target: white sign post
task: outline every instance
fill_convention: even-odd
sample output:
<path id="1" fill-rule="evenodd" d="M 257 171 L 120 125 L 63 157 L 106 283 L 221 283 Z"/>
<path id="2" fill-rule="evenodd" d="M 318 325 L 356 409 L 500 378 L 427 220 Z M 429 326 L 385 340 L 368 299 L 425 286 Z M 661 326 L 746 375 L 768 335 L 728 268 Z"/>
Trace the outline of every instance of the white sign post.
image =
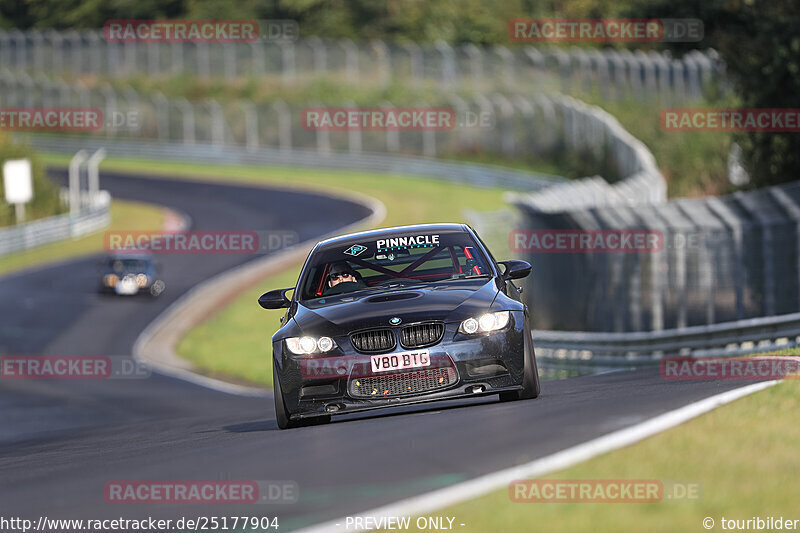
<path id="1" fill-rule="evenodd" d="M 3 165 L 3 182 L 6 201 L 10 204 L 14 204 L 17 224 L 25 221 L 25 203 L 29 202 L 33 197 L 32 174 L 30 160 L 26 159 L 6 160 Z"/>

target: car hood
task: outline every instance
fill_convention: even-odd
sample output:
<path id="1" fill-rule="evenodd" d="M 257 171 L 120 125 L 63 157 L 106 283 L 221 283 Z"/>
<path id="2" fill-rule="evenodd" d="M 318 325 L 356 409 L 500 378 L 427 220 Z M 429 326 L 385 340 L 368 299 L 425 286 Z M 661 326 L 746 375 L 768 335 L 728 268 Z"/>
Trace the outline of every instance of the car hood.
<path id="1" fill-rule="evenodd" d="M 468 287 L 443 284 L 427 288 L 398 289 L 360 296 L 356 294 L 352 300 L 314 308 L 299 305 L 294 320 L 303 334 L 332 336 L 345 334 L 360 329 L 384 326 L 390 326 L 389 318 L 399 317 L 402 325 L 425 321 L 459 322 L 471 316 L 475 316 L 487 312 L 498 293 L 494 280 L 488 279 L 478 287 L 471 283 Z"/>

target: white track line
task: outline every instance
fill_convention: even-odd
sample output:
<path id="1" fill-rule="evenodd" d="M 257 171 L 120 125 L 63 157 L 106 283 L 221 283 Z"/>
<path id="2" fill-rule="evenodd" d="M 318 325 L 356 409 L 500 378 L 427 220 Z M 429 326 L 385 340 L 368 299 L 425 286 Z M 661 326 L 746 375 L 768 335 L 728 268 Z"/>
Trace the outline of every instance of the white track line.
<path id="1" fill-rule="evenodd" d="M 658 416 L 641 423 L 603 436 L 536 460 L 514 467 L 502 470 L 418 496 L 396 502 L 383 507 L 359 513 L 354 513 L 349 516 L 369 516 L 378 520 L 382 517 L 413 516 L 430 512 L 468 500 L 508 486 L 514 480 L 540 476 L 563 469 L 597 456 L 632 444 L 685 422 L 735 400 L 775 385 L 779 381 L 767 381 L 753 384 L 712 396 Z M 296 533 L 312 533 L 354 531 L 345 527 L 345 517 L 302 529 Z"/>

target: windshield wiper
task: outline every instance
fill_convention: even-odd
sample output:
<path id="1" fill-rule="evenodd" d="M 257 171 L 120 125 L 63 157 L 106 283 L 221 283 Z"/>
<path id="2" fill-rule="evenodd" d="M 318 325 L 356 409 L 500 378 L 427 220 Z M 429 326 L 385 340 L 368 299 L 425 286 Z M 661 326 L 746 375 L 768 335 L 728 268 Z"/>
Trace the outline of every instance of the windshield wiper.
<path id="1" fill-rule="evenodd" d="M 459 274 L 455 274 L 449 279 L 452 280 L 461 280 L 468 279 L 485 278 L 489 278 L 492 276 L 488 274 L 479 274 L 469 275 Z"/>

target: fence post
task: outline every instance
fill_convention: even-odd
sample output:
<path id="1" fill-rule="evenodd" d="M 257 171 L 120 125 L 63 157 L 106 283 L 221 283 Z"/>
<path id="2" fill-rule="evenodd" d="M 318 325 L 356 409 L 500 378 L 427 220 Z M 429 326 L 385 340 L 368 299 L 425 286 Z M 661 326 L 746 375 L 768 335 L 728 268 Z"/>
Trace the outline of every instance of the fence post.
<path id="1" fill-rule="evenodd" d="M 211 136 L 212 144 L 216 146 L 221 146 L 225 143 L 224 119 L 222 107 L 216 100 L 211 99 L 207 99 L 205 103 L 206 107 L 209 111 L 211 122 Z"/>
<path id="2" fill-rule="evenodd" d="M 391 57 L 388 47 L 382 40 L 376 40 L 372 42 L 376 52 L 377 60 L 379 64 L 379 82 L 380 86 L 384 88 L 389 86 L 392 80 Z"/>
<path id="3" fill-rule="evenodd" d="M 356 85 L 359 80 L 359 64 L 358 55 L 359 51 L 357 46 L 349 39 L 343 39 L 339 41 L 339 43 L 345 53 L 346 73 L 346 77 L 349 84 Z"/>
<path id="4" fill-rule="evenodd" d="M 279 135 L 279 147 L 282 152 L 288 152 L 292 150 L 292 139 L 291 118 L 291 114 L 289 109 L 283 100 L 277 100 L 271 104 L 278 117 Z"/>
<path id="5" fill-rule="evenodd" d="M 33 73 L 43 73 L 43 43 L 44 39 L 40 31 L 34 29 L 29 31 L 32 43 L 33 55 Z"/>
<path id="6" fill-rule="evenodd" d="M 113 113 L 117 108 L 117 96 L 115 92 L 109 84 L 106 82 L 100 86 L 99 91 L 104 99 L 104 117 L 105 121 L 109 120 Z M 107 138 L 115 134 L 114 128 L 105 128 L 106 130 Z"/>
<path id="7" fill-rule="evenodd" d="M 224 65 L 224 70 L 226 79 L 231 80 L 235 78 L 237 74 L 237 66 L 236 62 L 237 58 L 236 47 L 235 43 L 223 43 Z"/>
<path id="8" fill-rule="evenodd" d="M 87 154 L 86 150 L 80 150 L 74 155 L 69 164 L 69 169 L 68 173 L 69 177 L 69 194 L 70 214 L 74 216 L 78 213 L 80 206 L 80 169 L 87 158 Z"/>
<path id="9" fill-rule="evenodd" d="M 448 88 L 452 87 L 456 81 L 456 73 L 454 56 L 454 52 L 451 46 L 442 40 L 437 40 L 434 45 L 441 55 L 442 67 L 442 81 L 445 87 Z"/>
<path id="10" fill-rule="evenodd" d="M 100 74 L 102 62 L 102 54 L 104 50 L 107 50 L 107 44 L 100 36 L 99 32 L 89 30 L 91 31 L 86 32 L 86 39 L 88 44 L 90 56 L 90 58 L 87 71 L 92 74 Z"/>
<path id="11" fill-rule="evenodd" d="M 355 154 L 362 152 L 362 133 L 360 127 L 355 128 L 348 128 L 347 132 L 348 140 L 348 152 Z M 355 101 L 348 100 L 343 102 L 343 106 L 349 108 L 357 108 Z"/>
<path id="12" fill-rule="evenodd" d="M 259 145 L 258 132 L 258 118 L 256 108 L 252 101 L 247 100 L 239 103 L 239 106 L 244 118 L 245 124 L 245 139 L 246 149 L 251 152 L 257 151 Z"/>
<path id="13" fill-rule="evenodd" d="M 494 106 L 499 109 L 502 117 L 502 123 L 500 132 L 501 146 L 501 152 L 505 155 L 513 155 L 516 147 L 515 145 L 514 130 L 512 119 L 514 115 L 514 109 L 508 99 L 499 93 L 496 93 L 491 97 L 494 102 Z"/>
<path id="14" fill-rule="evenodd" d="M 409 56 L 412 83 L 417 84 L 422 81 L 424 74 L 424 57 L 420 46 L 412 42 L 405 42 L 401 44 L 407 52 Z"/>
<path id="15" fill-rule="evenodd" d="M 184 98 L 180 98 L 174 101 L 181 113 L 182 117 L 182 135 L 184 144 L 195 144 L 195 115 L 193 106 Z"/>
<path id="16" fill-rule="evenodd" d="M 478 47 L 471 43 L 462 46 L 469 59 L 470 65 L 471 83 L 473 91 L 477 91 L 483 78 L 483 67 L 482 63 L 483 55 Z"/>
<path id="17" fill-rule="evenodd" d="M 19 30 L 11 30 L 12 39 L 15 41 L 15 67 L 18 69 L 27 69 L 27 40 L 25 34 Z"/>
<path id="18" fill-rule="evenodd" d="M 157 117 L 157 134 L 159 140 L 169 140 L 169 106 L 166 97 L 161 92 L 156 91 L 152 97 L 152 102 L 153 102 Z"/>
<path id="19" fill-rule="evenodd" d="M 276 41 L 281 51 L 282 81 L 284 85 L 293 85 L 296 80 L 295 47 L 294 43 L 287 41 Z"/>
<path id="20" fill-rule="evenodd" d="M 327 70 L 327 50 L 320 38 L 314 36 L 307 39 L 306 41 L 312 50 L 314 70 L 315 76 L 321 76 L 326 74 Z"/>
<path id="21" fill-rule="evenodd" d="M 3 68 L 10 68 L 12 63 L 11 55 L 10 36 L 7 30 L 0 30 L 0 65 Z"/>

